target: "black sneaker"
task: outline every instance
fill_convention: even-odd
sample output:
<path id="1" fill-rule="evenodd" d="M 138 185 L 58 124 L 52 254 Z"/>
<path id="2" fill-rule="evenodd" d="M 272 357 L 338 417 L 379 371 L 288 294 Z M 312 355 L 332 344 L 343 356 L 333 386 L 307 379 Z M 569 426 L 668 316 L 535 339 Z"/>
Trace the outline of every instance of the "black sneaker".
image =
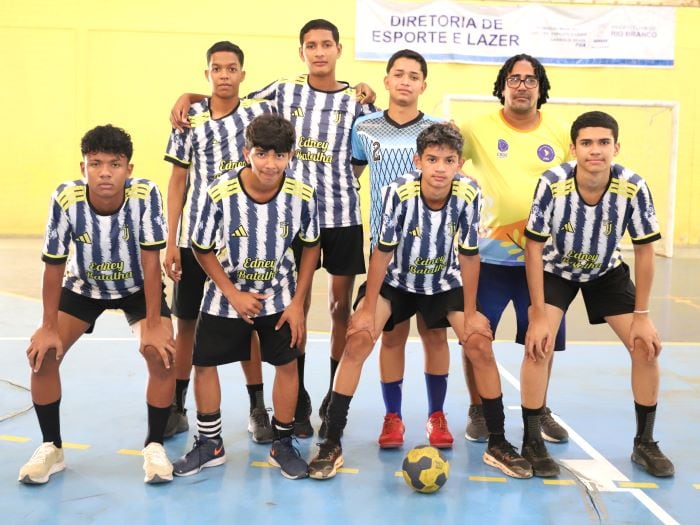
<path id="1" fill-rule="evenodd" d="M 189 428 L 188 420 L 186 415 L 187 411 L 186 409 L 179 410 L 175 404 L 171 406 L 163 438 L 169 438 L 179 433 L 187 432 Z"/>
<path id="2" fill-rule="evenodd" d="M 173 473 L 177 476 L 187 476 L 195 474 L 199 472 L 204 468 L 222 465 L 226 460 L 225 452 L 221 438 L 208 438 L 204 436 L 196 436 L 192 450 L 173 463 Z"/>
<path id="3" fill-rule="evenodd" d="M 549 454 L 543 441 L 539 440 L 533 440 L 523 443 L 522 452 L 522 457 L 531 464 L 534 477 L 551 477 L 559 475 L 560 471 L 560 467 L 556 462 Z"/>
<path id="4" fill-rule="evenodd" d="M 529 462 L 521 456 L 513 446 L 507 441 L 503 441 L 487 448 L 483 455 L 483 460 L 486 464 L 497 468 L 507 475 L 516 478 L 525 479 L 533 477 L 533 469 Z"/>
<path id="5" fill-rule="evenodd" d="M 669 477 L 674 475 L 675 471 L 673 463 L 660 450 L 657 441 L 645 441 L 635 438 L 633 450 L 631 457 L 632 462 L 638 464 L 650 474 L 657 477 Z"/>
<path id="6" fill-rule="evenodd" d="M 340 443 L 326 440 L 318 444 L 319 448 L 317 454 L 309 463 L 309 476 L 314 479 L 324 480 L 334 477 L 337 473 L 337 469 L 343 465 L 342 449 Z"/>
<path id="7" fill-rule="evenodd" d="M 307 391 L 305 389 L 297 400 L 297 408 L 295 412 L 294 430 L 293 432 L 296 437 L 303 439 L 313 437 L 314 431 L 310 421 L 310 417 L 312 413 L 312 409 L 310 397 Z M 295 416 L 300 413 L 299 417 Z"/>
<path id="8" fill-rule="evenodd" d="M 563 443 L 568 441 L 569 437 L 567 430 L 564 428 L 553 418 L 552 413 L 549 407 L 545 407 L 543 413 L 540 417 L 541 435 L 544 440 L 554 443 Z"/>
<path id="9" fill-rule="evenodd" d="M 252 441 L 256 443 L 271 443 L 274 439 L 274 432 L 270 420 L 268 412 L 265 408 L 254 408 L 249 415 L 248 431 L 251 435 Z"/>
<path id="10" fill-rule="evenodd" d="M 298 450 L 294 445 L 291 437 L 286 437 L 279 440 L 275 440 L 271 447 L 268 462 L 274 466 L 280 467 L 282 475 L 289 479 L 300 479 L 308 476 L 308 464 L 301 458 Z"/>
<path id="11" fill-rule="evenodd" d="M 465 439 L 477 442 L 487 442 L 488 440 L 489 434 L 483 412 L 483 405 L 470 405 L 468 413 L 467 425 L 465 431 Z"/>

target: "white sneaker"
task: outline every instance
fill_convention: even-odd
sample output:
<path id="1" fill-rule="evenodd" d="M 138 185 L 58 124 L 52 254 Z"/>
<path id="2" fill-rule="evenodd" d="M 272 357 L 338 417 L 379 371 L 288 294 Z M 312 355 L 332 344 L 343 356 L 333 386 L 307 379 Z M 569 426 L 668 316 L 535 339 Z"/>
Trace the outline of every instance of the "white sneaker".
<path id="1" fill-rule="evenodd" d="M 162 483 L 172 481 L 173 477 L 173 467 L 165 452 L 163 446 L 159 443 L 151 442 L 142 451 L 144 459 L 143 468 L 145 472 L 144 482 L 151 484 Z"/>
<path id="2" fill-rule="evenodd" d="M 37 448 L 28 462 L 20 468 L 18 481 L 27 484 L 43 484 L 48 482 L 51 475 L 65 469 L 63 449 L 57 447 L 51 442 L 46 442 Z"/>

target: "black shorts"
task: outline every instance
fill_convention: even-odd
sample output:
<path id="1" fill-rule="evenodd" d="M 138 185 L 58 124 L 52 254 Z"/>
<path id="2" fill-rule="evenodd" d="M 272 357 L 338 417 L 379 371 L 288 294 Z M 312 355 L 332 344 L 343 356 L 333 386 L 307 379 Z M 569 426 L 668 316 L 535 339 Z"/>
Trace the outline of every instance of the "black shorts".
<path id="1" fill-rule="evenodd" d="M 97 299 L 83 296 L 62 287 L 59 310 L 83 321 L 90 325 L 85 333 L 92 333 L 96 319 L 106 310 L 111 309 L 122 309 L 130 326 L 146 318 L 146 303 L 143 289 L 123 298 L 113 299 Z M 170 317 L 170 312 L 163 292 L 161 299 L 160 313 L 161 317 Z"/>
<path id="2" fill-rule="evenodd" d="M 195 331 L 193 361 L 194 366 L 216 366 L 239 361 L 246 361 L 250 359 L 251 336 L 253 331 L 257 332 L 260 342 L 262 360 L 275 366 L 284 365 L 297 358 L 302 353 L 295 347 L 290 348 L 291 332 L 288 323 L 283 324 L 278 331 L 274 327 L 283 313 L 254 318 L 252 325 L 238 318 L 230 318 L 215 316 L 200 311 Z"/>
<path id="3" fill-rule="evenodd" d="M 590 324 L 600 324 L 605 323 L 605 317 L 630 313 L 634 312 L 635 302 L 635 288 L 630 276 L 629 267 L 624 263 L 598 278 L 591 281 L 580 283 L 567 280 L 547 272 L 544 275 L 544 288 L 545 302 L 566 311 L 580 289 L 582 293 Z"/>
<path id="4" fill-rule="evenodd" d="M 447 317 L 449 311 L 464 311 L 463 291 L 461 287 L 437 294 L 430 295 L 411 293 L 383 283 L 379 294 L 390 302 L 391 314 L 382 331 L 391 331 L 398 324 L 410 318 L 416 314 L 420 313 L 428 329 L 443 328 L 450 326 Z M 366 295 L 366 282 L 359 287 L 353 309 L 357 309 L 359 301 Z"/>
<path id="5" fill-rule="evenodd" d="M 198 318 L 202 300 L 205 280 L 207 279 L 207 275 L 198 263 L 191 248 L 180 248 L 180 252 L 182 273 L 180 282 L 174 283 L 173 290 L 172 311 L 175 316 L 182 319 L 195 320 Z"/>
<path id="6" fill-rule="evenodd" d="M 363 247 L 364 243 L 363 225 L 335 228 L 321 228 L 320 237 L 321 255 L 316 269 L 324 267 L 330 275 L 356 275 L 366 273 Z M 303 245 L 297 235 L 292 244 L 296 265 L 299 266 Z"/>

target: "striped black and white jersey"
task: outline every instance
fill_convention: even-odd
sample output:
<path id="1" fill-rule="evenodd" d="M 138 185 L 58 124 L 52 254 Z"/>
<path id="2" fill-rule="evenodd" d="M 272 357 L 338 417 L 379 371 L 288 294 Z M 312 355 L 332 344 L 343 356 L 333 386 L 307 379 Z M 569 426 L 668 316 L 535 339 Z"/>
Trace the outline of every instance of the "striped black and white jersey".
<path id="1" fill-rule="evenodd" d="M 180 132 L 172 130 L 166 150 L 165 160 L 188 170 L 185 203 L 178 226 L 177 246 L 189 248 L 196 218 L 203 208 L 207 185 L 224 173 L 237 170 L 247 165 L 243 153 L 245 142 L 245 129 L 254 118 L 262 114 L 274 111 L 274 107 L 269 102 L 260 100 L 242 99 L 237 107 L 226 116 L 216 119 L 211 118 L 208 98 L 190 106 L 188 118 L 191 127 Z"/>
<path id="2" fill-rule="evenodd" d="M 526 230 L 527 237 L 537 242 L 546 242 L 543 251 L 544 270 L 571 281 L 584 282 L 598 278 L 621 263 L 620 241 L 627 230 L 633 243 L 642 244 L 660 239 L 660 230 L 650 191 L 641 176 L 617 164 L 612 164 L 609 185 L 597 204 L 590 205 L 583 201 L 576 188 L 576 162 L 572 161 L 545 172 L 541 177 L 537 185 Z"/>
<path id="3" fill-rule="evenodd" d="M 41 260 L 49 264 L 67 264 L 63 282 L 64 287 L 78 294 L 95 299 L 116 299 L 125 297 L 143 289 L 144 281 L 140 250 L 159 250 L 165 247 L 167 232 L 163 212 L 162 198 L 155 183 L 144 179 L 126 178 L 124 202 L 119 210 L 110 215 L 99 214 L 90 205 L 88 199 L 88 186 L 83 179 L 61 184 L 52 197 Z M 72 242 L 74 250 L 68 254 Z"/>
<path id="4" fill-rule="evenodd" d="M 477 184 L 466 176 L 454 175 L 451 194 L 443 207 L 438 210 L 431 210 L 423 200 L 420 186 L 421 176 L 420 172 L 413 172 L 397 179 L 386 187 L 383 203 L 381 231 L 377 248 L 384 252 L 395 251 L 384 281 L 388 285 L 417 294 L 432 295 L 462 286 L 457 254 L 474 255 L 478 254 L 478 234 L 480 194 Z"/>
<path id="5" fill-rule="evenodd" d="M 318 201 L 320 224 L 322 228 L 335 228 L 362 224 L 358 191 L 359 187 L 351 166 L 351 132 L 354 121 L 360 116 L 376 111 L 375 106 L 359 103 L 354 96 L 354 90 L 346 83 L 344 88 L 334 92 L 327 92 L 314 89 L 308 82 L 308 75 L 301 75 L 294 79 L 277 81 L 256 92 L 250 93 L 247 97 L 271 100 L 276 106 L 277 112 L 293 123 L 296 133 L 296 151 L 291 167 L 296 177 L 315 188 Z"/>
<path id="6" fill-rule="evenodd" d="M 416 119 L 404 124 L 398 124 L 389 117 L 386 110 L 357 118 L 353 126 L 352 135 L 352 164 L 368 164 L 370 185 L 370 240 L 372 249 L 376 246 L 380 228 L 382 204 L 382 189 L 397 178 L 415 170 L 414 159 L 417 136 L 430 125 L 445 120 L 419 113 Z"/>
<path id="7" fill-rule="evenodd" d="M 223 239 L 222 249 L 216 254 L 224 270 L 239 290 L 259 292 L 266 295 L 260 317 L 282 312 L 290 303 L 296 288 L 296 268 L 293 253 L 290 247 L 294 238 L 298 234 L 303 244 L 311 246 L 319 242 L 320 236 L 315 192 L 311 186 L 291 176 L 285 175 L 277 194 L 269 202 L 259 203 L 249 197 L 239 176 L 240 171 L 226 174 L 209 185 L 202 212 L 197 221 L 192 239 L 193 250 L 206 253 L 218 246 L 217 239 Z M 212 280 L 207 279 L 200 311 L 220 317 L 239 318 L 240 316 Z"/>

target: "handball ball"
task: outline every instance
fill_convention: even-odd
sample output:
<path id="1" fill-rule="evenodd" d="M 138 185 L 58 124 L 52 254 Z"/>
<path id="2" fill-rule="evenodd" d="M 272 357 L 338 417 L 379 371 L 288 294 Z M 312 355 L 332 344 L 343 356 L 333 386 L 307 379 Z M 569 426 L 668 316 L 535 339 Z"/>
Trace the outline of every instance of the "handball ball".
<path id="1" fill-rule="evenodd" d="M 403 462 L 402 469 L 403 478 L 408 486 L 417 491 L 423 493 L 432 493 L 440 489 L 445 483 L 449 475 L 449 463 L 438 449 L 427 445 L 422 445 L 411 449 L 406 455 Z"/>

